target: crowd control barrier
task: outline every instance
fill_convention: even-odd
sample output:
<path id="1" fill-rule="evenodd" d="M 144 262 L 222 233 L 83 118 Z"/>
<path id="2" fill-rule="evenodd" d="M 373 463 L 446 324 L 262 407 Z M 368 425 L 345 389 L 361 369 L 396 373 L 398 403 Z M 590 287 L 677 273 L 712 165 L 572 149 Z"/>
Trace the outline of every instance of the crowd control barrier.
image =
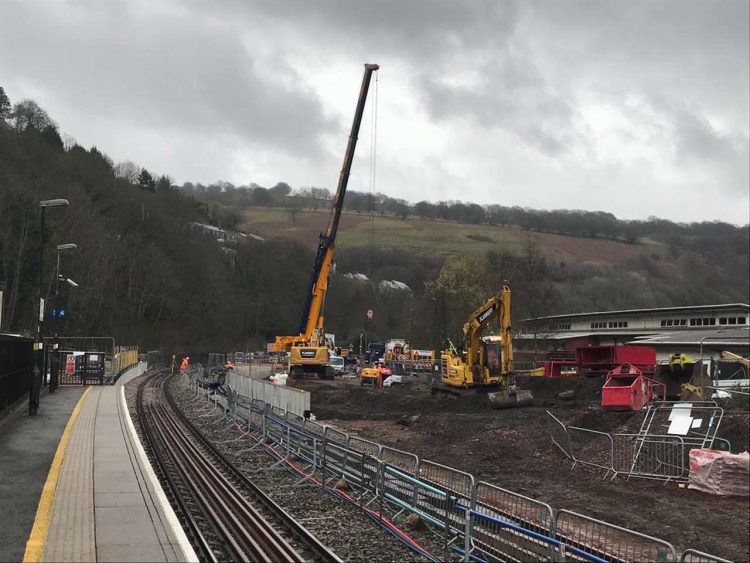
<path id="1" fill-rule="evenodd" d="M 486 482 L 476 482 L 471 474 L 421 458 L 412 453 L 380 445 L 256 399 L 239 396 L 233 413 L 209 391 L 194 383 L 191 387 L 225 415 L 233 417 L 259 440 L 264 440 L 285 453 L 287 460 L 306 467 L 306 473 L 315 474 L 324 487 L 336 486 L 343 479 L 356 497 L 367 504 L 377 506 L 392 522 L 414 513 L 444 538 L 442 558 L 460 556 L 463 561 L 584 561 L 595 562 L 666 561 L 725 562 L 719 557 L 688 548 L 679 558 L 673 545 L 664 540 L 564 509 L 555 511 L 548 504 Z M 574 459 L 592 440 L 570 441 L 560 421 L 549 419 L 560 449 Z M 603 441 L 611 453 L 612 437 Z"/>

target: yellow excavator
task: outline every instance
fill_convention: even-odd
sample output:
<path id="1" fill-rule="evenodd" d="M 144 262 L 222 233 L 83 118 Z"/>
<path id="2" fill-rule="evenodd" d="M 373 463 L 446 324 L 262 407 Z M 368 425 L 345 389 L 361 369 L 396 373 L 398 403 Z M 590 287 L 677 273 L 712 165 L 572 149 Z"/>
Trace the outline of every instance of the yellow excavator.
<path id="1" fill-rule="evenodd" d="M 488 393 L 491 406 L 495 408 L 503 408 L 532 405 L 533 399 L 530 390 L 517 390 L 513 373 L 513 357 L 512 334 L 510 315 L 511 307 L 511 291 L 508 285 L 504 283 L 499 294 L 490 298 L 480 307 L 470 314 L 463 328 L 463 345 L 460 351 L 451 343 L 449 349 L 441 352 L 441 383 L 448 388 L 459 389 L 478 389 L 496 392 Z M 484 332 L 494 319 L 498 319 L 499 335 L 484 336 Z"/>
<path id="2" fill-rule="evenodd" d="M 334 379 L 333 369 L 329 364 L 329 350 L 325 341 L 323 309 L 332 265 L 336 237 L 361 122 L 372 74 L 380 68 L 378 64 L 365 64 L 364 75 L 343 165 L 325 233 L 320 233 L 316 256 L 309 282 L 299 326 L 299 334 L 288 336 L 277 336 L 269 348 L 272 353 L 289 353 L 288 370 L 289 378 L 297 378 L 306 375 L 316 375 L 323 379 Z"/>

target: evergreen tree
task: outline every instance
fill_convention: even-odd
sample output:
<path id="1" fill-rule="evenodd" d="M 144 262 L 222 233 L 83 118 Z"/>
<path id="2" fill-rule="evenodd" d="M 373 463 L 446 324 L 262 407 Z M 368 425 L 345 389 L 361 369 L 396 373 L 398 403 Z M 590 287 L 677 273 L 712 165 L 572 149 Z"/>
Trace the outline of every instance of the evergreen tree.
<path id="1" fill-rule="evenodd" d="M 4 121 L 8 119 L 11 114 L 11 106 L 10 101 L 5 92 L 3 87 L 0 87 L 0 121 Z"/>
<path id="2" fill-rule="evenodd" d="M 138 178 L 138 183 L 141 188 L 148 191 L 153 192 L 155 191 L 156 184 L 151 174 L 144 168 L 143 168 Z"/>

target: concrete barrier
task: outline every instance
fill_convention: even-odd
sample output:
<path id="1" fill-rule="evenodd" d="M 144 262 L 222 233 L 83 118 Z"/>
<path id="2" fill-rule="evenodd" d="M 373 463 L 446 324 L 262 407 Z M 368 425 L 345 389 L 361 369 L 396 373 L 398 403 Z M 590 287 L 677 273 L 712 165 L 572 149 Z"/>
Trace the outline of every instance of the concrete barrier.
<path id="1" fill-rule="evenodd" d="M 278 386 L 268 382 L 254 379 L 231 371 L 227 376 L 227 382 L 235 392 L 251 400 L 258 399 L 267 403 L 303 417 L 305 412 L 310 410 L 310 392 L 304 391 L 286 386 Z"/>

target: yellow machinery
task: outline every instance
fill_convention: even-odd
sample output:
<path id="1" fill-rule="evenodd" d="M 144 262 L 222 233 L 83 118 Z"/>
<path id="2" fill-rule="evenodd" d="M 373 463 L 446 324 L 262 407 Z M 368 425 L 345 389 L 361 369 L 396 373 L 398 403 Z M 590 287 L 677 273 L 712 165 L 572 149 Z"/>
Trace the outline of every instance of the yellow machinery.
<path id="1" fill-rule="evenodd" d="M 325 233 L 320 234 L 316 257 L 309 282 L 299 327 L 299 334 L 292 336 L 277 336 L 271 346 L 271 352 L 289 352 L 288 370 L 291 378 L 300 377 L 306 374 L 316 375 L 322 378 L 333 379 L 333 370 L 329 364 L 329 352 L 325 339 L 323 309 L 333 258 L 336 236 L 363 113 L 372 73 L 380 67 L 376 64 L 366 64 L 353 123 L 337 188 Z"/>
<path id="2" fill-rule="evenodd" d="M 444 385 L 454 388 L 484 388 L 491 389 L 496 388 L 498 392 L 489 394 L 492 406 L 518 406 L 530 404 L 532 399 L 530 391 L 516 390 L 513 372 L 513 359 L 512 336 L 510 313 L 511 309 L 511 290 L 507 284 L 502 287 L 499 295 L 492 297 L 470 315 L 463 328 L 463 346 L 461 352 L 451 344 L 451 349 L 441 352 L 441 380 Z M 494 336 L 483 336 L 483 332 L 497 317 L 500 335 Z"/>
<path id="3" fill-rule="evenodd" d="M 376 367 L 367 367 L 360 370 L 360 385 L 371 385 L 374 387 L 378 387 L 380 377 L 380 373 Z"/>

